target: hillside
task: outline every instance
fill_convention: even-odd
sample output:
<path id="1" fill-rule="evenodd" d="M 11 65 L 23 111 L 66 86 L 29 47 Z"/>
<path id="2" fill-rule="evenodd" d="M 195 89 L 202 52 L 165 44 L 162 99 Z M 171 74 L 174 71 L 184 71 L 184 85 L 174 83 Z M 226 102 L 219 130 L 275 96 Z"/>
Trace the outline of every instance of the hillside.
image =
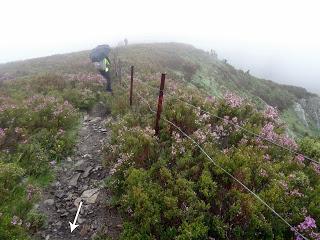
<path id="1" fill-rule="evenodd" d="M 317 225 L 320 221 L 320 143 L 315 126 L 318 114 L 319 97 L 301 88 L 277 84 L 270 81 L 258 79 L 231 66 L 225 61 L 189 45 L 174 43 L 132 45 L 111 49 L 114 95 L 105 92 L 103 79 L 94 69 L 88 58 L 88 51 L 48 57 L 0 65 L 0 222 L 0 239 L 24 240 L 29 239 L 89 239 L 100 240 L 119 239 L 123 240 L 140 239 L 192 239 L 196 240 L 215 239 L 276 239 L 283 240 L 320 239 L 320 230 Z M 157 134 L 154 129 L 160 76 L 161 72 L 167 72 L 162 113 Z M 134 79 L 133 105 L 129 106 L 129 73 L 131 64 L 135 66 Z M 83 204 L 78 221 L 79 227 L 70 234 L 69 223 L 73 219 L 81 200 Z M 296 134 L 310 134 L 310 136 L 295 138 L 288 135 L 288 127 L 282 120 L 287 121 L 289 128 Z M 278 107 L 280 111 L 265 103 Z"/>
<path id="2" fill-rule="evenodd" d="M 119 48 L 115 49 L 113 55 L 116 60 L 120 59 L 125 66 L 132 64 L 139 70 L 145 74 L 150 75 L 163 71 L 167 72 L 176 81 L 186 81 L 214 96 L 222 96 L 227 90 L 235 92 L 239 95 L 249 99 L 261 109 L 265 108 L 266 104 L 276 107 L 280 110 L 282 114 L 281 118 L 286 122 L 291 131 L 299 136 L 307 134 L 310 135 L 316 135 L 320 134 L 320 99 L 316 94 L 308 92 L 304 88 L 280 84 L 267 80 L 257 78 L 244 71 L 236 69 L 232 66 L 224 59 L 218 59 L 217 56 L 195 48 L 190 45 L 175 43 L 160 43 L 156 44 L 143 44 L 131 45 L 126 48 Z M 88 59 L 88 50 L 83 52 L 60 55 L 0 65 L 0 80 L 13 78 L 30 76 L 44 72 L 51 72 L 57 74 L 77 74 L 83 72 L 94 71 Z"/>

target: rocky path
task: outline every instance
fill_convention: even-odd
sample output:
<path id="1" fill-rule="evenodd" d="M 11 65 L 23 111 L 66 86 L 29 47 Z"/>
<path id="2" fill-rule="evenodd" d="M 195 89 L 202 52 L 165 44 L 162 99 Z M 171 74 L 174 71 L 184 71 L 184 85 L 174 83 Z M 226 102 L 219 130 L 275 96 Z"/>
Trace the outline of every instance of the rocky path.
<path id="1" fill-rule="evenodd" d="M 57 167 L 57 176 L 56 181 L 44 194 L 44 199 L 37 208 L 47 216 L 47 223 L 43 230 L 36 235 L 36 239 L 54 240 L 67 239 L 71 240 L 76 239 L 94 239 L 99 236 L 108 236 L 113 239 L 117 239 L 122 227 L 121 223 L 121 219 L 115 209 L 107 208 L 106 202 L 110 199 L 110 194 L 103 186 L 103 181 L 109 172 L 101 166 L 102 149 L 104 141 L 108 141 L 109 133 L 105 126 L 106 118 L 85 116 L 83 120 L 74 156 L 68 158 L 61 166 Z M 80 225 L 71 234 L 69 222 L 73 222 L 80 201 L 84 202 L 77 222 Z"/>

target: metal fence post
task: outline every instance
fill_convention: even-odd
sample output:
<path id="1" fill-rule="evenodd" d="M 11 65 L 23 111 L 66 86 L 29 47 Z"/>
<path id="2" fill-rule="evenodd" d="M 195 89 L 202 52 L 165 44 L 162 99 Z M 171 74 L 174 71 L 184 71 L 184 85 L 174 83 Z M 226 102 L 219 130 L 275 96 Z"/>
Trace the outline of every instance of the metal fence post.
<path id="1" fill-rule="evenodd" d="M 164 72 L 161 76 L 161 80 L 159 94 L 158 101 L 158 105 L 156 118 L 155 129 L 155 134 L 158 135 L 159 133 L 159 122 L 162 110 L 163 97 L 163 93 L 165 82 L 166 75 Z"/>
<path id="2" fill-rule="evenodd" d="M 134 66 L 131 66 L 131 76 L 130 91 L 130 106 L 132 106 L 132 101 L 133 87 L 133 78 L 134 70 Z"/>

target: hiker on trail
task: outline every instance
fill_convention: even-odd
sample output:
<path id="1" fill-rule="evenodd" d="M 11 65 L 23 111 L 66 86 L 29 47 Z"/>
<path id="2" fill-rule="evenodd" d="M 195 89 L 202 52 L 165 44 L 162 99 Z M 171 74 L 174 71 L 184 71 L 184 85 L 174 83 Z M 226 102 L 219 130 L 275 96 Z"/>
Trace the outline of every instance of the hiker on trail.
<path id="1" fill-rule="evenodd" d="M 96 68 L 100 73 L 106 80 L 107 84 L 106 85 L 106 91 L 111 92 L 112 92 L 111 84 L 110 67 L 111 63 L 109 57 L 108 57 L 110 50 L 110 49 L 109 45 L 99 45 L 91 51 L 90 56 L 91 61 L 93 62 Z"/>

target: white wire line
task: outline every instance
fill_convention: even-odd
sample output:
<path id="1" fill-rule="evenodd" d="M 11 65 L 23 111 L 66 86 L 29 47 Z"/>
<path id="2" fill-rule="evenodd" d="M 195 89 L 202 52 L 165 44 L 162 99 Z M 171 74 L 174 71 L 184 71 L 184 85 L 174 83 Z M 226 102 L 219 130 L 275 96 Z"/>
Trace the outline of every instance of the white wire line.
<path id="1" fill-rule="evenodd" d="M 196 109 L 198 109 L 203 113 L 205 113 L 211 116 L 221 120 L 229 122 L 228 123 L 228 124 L 235 126 L 248 133 L 254 136 L 272 144 L 285 150 L 286 150 L 295 155 L 300 155 L 304 157 L 306 159 L 317 164 L 320 164 L 320 162 L 309 157 L 305 155 L 294 150 L 284 146 L 276 142 L 264 137 L 241 126 L 237 125 L 231 121 L 218 116 L 211 113 L 202 109 L 201 108 L 194 105 L 177 97 L 171 93 L 170 92 L 166 92 L 166 93 L 175 99 L 184 103 Z M 146 86 L 150 88 L 155 89 L 155 88 L 150 86 L 146 83 L 142 83 Z"/>
<path id="2" fill-rule="evenodd" d="M 308 238 L 303 235 L 287 221 L 278 213 L 267 203 L 260 197 L 254 192 L 251 190 L 244 184 L 225 169 L 208 155 L 208 153 L 202 148 L 198 142 L 197 142 L 174 123 L 163 117 L 162 118 L 163 120 L 168 123 L 174 127 L 195 144 L 208 159 L 217 167 L 230 177 L 239 184 L 257 199 L 271 211 L 281 220 L 293 231 L 304 239 L 309 240 Z M 157 113 L 151 107 L 147 100 L 142 97 L 138 92 L 136 92 L 137 94 L 141 99 L 143 101 L 148 105 L 148 107 L 152 113 Z"/>

